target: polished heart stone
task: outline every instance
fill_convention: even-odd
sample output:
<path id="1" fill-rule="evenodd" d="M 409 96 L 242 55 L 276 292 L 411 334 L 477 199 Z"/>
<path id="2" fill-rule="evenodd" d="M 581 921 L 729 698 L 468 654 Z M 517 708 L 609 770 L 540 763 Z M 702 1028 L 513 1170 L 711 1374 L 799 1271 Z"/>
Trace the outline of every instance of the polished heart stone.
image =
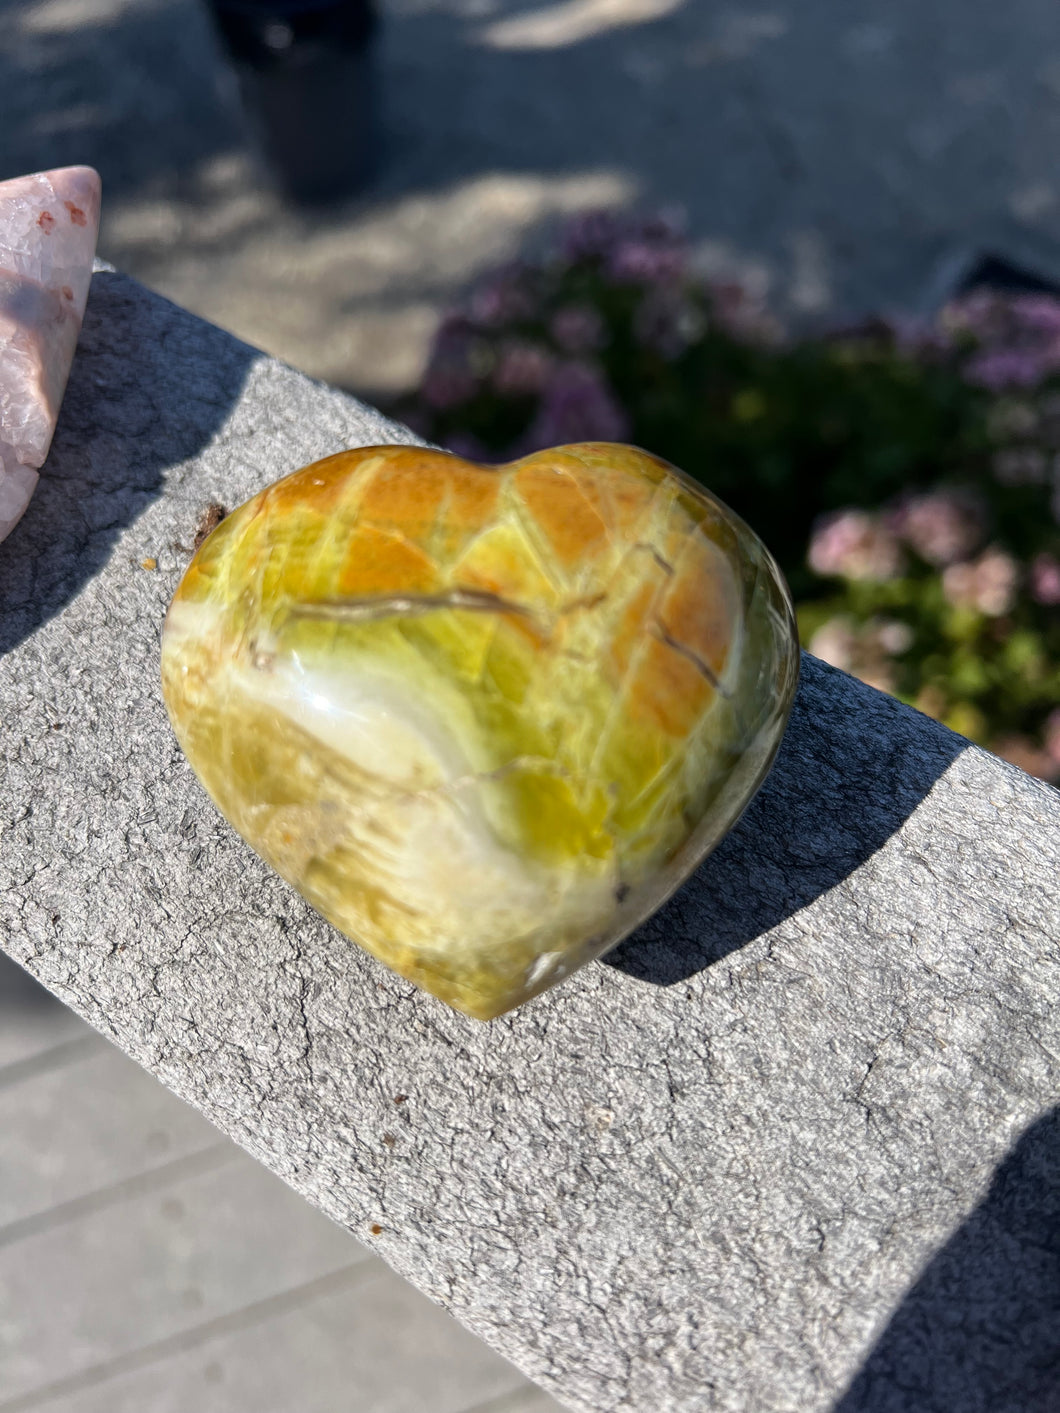
<path id="1" fill-rule="evenodd" d="M 469 1015 L 487 1020 L 528 999 L 615 944 L 677 887 L 736 819 L 764 777 L 780 740 L 796 686 L 798 657 L 789 596 L 771 556 L 744 523 L 685 476 L 656 457 L 626 446 L 581 443 L 489 469 L 434 450 L 394 446 L 348 451 L 303 469 L 264 490 L 219 525 L 195 554 L 168 612 L 162 651 L 163 691 L 177 737 L 203 785 L 237 831 L 330 922 L 397 972 Z"/>

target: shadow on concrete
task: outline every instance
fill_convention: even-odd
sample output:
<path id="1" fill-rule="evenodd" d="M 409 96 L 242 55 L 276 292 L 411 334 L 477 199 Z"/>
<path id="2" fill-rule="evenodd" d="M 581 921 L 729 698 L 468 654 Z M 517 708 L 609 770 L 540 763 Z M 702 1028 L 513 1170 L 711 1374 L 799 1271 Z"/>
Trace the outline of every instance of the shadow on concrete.
<path id="1" fill-rule="evenodd" d="M 46 0 L 31 6 L 20 0 L 0 0 L 0 18 L 6 41 L 0 50 L 0 91 L 4 96 L 5 122 L 0 144 L 0 178 L 71 163 L 89 163 L 102 173 L 105 221 L 107 200 L 180 186 L 203 162 L 245 140 L 237 105 L 218 84 L 224 72 L 204 6 L 160 0 L 123 3 L 119 0 Z"/>
<path id="2" fill-rule="evenodd" d="M 0 547 L 0 656 L 61 610 L 107 561 L 117 537 L 163 490 L 165 471 L 194 456 L 214 435 L 237 400 L 256 351 L 232 339 L 221 339 L 212 328 L 164 301 L 150 299 L 124 276 L 101 272 L 94 275 L 85 321 L 52 447 L 27 513 Z M 71 643 L 71 667 L 77 648 Z"/>
<path id="3" fill-rule="evenodd" d="M 998 1169 L 986 1198 L 933 1259 L 902 1302 L 863 1367 L 832 1413 L 1036 1413 L 1055 1413 L 1060 1407 L 1060 1109 L 1055 1109 L 1030 1126 Z"/>
<path id="4" fill-rule="evenodd" d="M 666 986 L 685 980 L 780 923 L 841 882 L 882 847 L 901 826 L 968 742 L 934 722 L 804 653 L 801 680 L 788 730 L 773 769 L 736 828 L 669 902 L 605 959 L 606 963 L 642 981 Z"/>

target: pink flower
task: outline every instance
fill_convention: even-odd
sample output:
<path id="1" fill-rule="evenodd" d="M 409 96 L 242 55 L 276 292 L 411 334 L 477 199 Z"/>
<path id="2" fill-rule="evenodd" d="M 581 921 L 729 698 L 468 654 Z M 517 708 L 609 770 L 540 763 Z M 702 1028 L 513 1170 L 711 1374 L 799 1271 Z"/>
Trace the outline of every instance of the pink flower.
<path id="1" fill-rule="evenodd" d="M 500 394 L 506 396 L 538 395 L 546 385 L 554 364 L 547 351 L 539 345 L 519 340 L 511 340 L 502 343 L 499 349 L 497 363 L 492 376 L 493 387 Z"/>
<path id="2" fill-rule="evenodd" d="M 1056 773 L 1056 764 L 1047 750 L 1039 749 L 1030 737 L 1018 734 L 1011 734 L 997 739 L 991 742 L 991 749 L 997 755 L 1015 765 L 1027 773 L 1046 780 L 1053 778 Z"/>
<path id="3" fill-rule="evenodd" d="M 890 528 L 905 540 L 927 563 L 941 567 L 966 558 L 978 546 L 983 536 L 983 517 L 981 507 L 971 495 L 957 490 L 940 490 L 932 493 L 909 497 L 899 503 L 889 517 Z"/>
<path id="4" fill-rule="evenodd" d="M 998 617 L 1010 611 L 1014 605 L 1019 576 L 1018 567 L 1012 556 L 993 546 L 987 548 L 976 561 L 954 564 L 945 569 L 942 582 L 944 594 L 950 603 L 958 607 L 972 608 L 987 616 Z"/>
<path id="5" fill-rule="evenodd" d="M 827 621 L 813 635 L 808 645 L 810 653 L 840 670 L 850 671 L 853 665 L 857 649 L 857 635 L 850 620 L 845 617 L 836 617 Z"/>
<path id="6" fill-rule="evenodd" d="M 825 577 L 837 576 L 853 580 L 885 581 L 896 576 L 901 568 L 901 548 L 896 538 L 878 516 L 858 510 L 845 510 L 821 518 L 815 525 L 808 552 L 808 564 L 814 572 Z"/>
<path id="7" fill-rule="evenodd" d="M 896 684 L 893 658 L 904 652 L 913 644 L 913 634 L 908 625 L 896 620 L 873 618 L 859 625 L 849 617 L 841 615 L 826 621 L 813 636 L 809 644 L 809 652 L 882 691 L 893 692 Z"/>
<path id="8" fill-rule="evenodd" d="M 883 620 L 875 622 L 875 638 L 881 650 L 888 655 L 897 656 L 905 652 L 913 645 L 914 633 L 908 624 L 898 620 Z"/>
<path id="9" fill-rule="evenodd" d="M 551 376 L 532 424 L 518 444 L 516 455 L 522 455 L 551 446 L 578 441 L 625 441 L 631 432 L 629 420 L 600 371 L 586 364 L 569 363 L 557 367 Z"/>
<path id="10" fill-rule="evenodd" d="M 1031 564 L 1029 574 L 1031 596 L 1039 604 L 1049 606 L 1060 605 L 1060 561 L 1048 553 L 1042 552 L 1037 555 Z"/>

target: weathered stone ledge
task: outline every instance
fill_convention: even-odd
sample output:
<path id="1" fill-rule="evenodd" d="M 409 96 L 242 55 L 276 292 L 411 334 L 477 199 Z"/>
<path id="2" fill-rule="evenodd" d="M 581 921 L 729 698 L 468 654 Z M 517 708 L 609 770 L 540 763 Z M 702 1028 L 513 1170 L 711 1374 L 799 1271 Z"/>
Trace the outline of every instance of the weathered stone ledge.
<path id="1" fill-rule="evenodd" d="M 334 934 L 231 833 L 195 782 L 168 729 L 156 679 L 160 624 L 203 510 L 214 499 L 233 506 L 282 473 L 344 446 L 413 438 L 349 397 L 316 385 L 112 273 L 98 273 L 54 448 L 27 517 L 0 550 L 1 944 L 47 986 L 222 1128 L 575 1410 L 1022 1410 L 1051 1407 L 1060 1394 L 1059 1129 L 1051 1114 L 1060 1093 L 1060 795 L 909 710 L 810 659 L 779 763 L 741 824 L 680 895 L 614 956 L 512 1015 L 482 1027 L 416 992 Z"/>

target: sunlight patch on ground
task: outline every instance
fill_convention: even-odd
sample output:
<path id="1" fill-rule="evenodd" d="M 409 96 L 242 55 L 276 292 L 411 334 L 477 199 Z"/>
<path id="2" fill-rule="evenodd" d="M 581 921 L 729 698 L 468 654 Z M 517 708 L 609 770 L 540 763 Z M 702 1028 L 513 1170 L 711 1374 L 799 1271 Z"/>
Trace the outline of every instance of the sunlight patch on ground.
<path id="1" fill-rule="evenodd" d="M 26 8 L 21 17 L 19 27 L 23 34 L 34 36 L 74 34 L 88 27 L 111 23 L 134 5 L 135 0 L 41 0 Z"/>
<path id="2" fill-rule="evenodd" d="M 479 35 L 480 42 L 487 47 L 504 50 L 539 50 L 561 48 L 598 36 L 611 30 L 637 25 L 665 17 L 681 7 L 685 0 L 562 0 L 562 2 L 497 21 L 485 27 Z"/>
<path id="3" fill-rule="evenodd" d="M 534 233 L 577 211 L 630 205 L 640 194 L 634 179 L 616 170 L 593 170 L 557 177 L 495 173 L 432 192 L 417 193 L 313 222 L 286 211 L 268 191 L 252 185 L 249 170 L 231 184 L 229 198 L 204 189 L 202 201 L 116 200 L 107 209 L 100 250 L 105 257 L 181 304 L 311 374 L 339 384 L 381 394 L 408 389 L 418 380 L 438 317 L 477 275 L 520 254 Z M 213 188 L 217 161 L 228 172 L 233 159 L 216 159 L 201 174 L 203 188 Z"/>

